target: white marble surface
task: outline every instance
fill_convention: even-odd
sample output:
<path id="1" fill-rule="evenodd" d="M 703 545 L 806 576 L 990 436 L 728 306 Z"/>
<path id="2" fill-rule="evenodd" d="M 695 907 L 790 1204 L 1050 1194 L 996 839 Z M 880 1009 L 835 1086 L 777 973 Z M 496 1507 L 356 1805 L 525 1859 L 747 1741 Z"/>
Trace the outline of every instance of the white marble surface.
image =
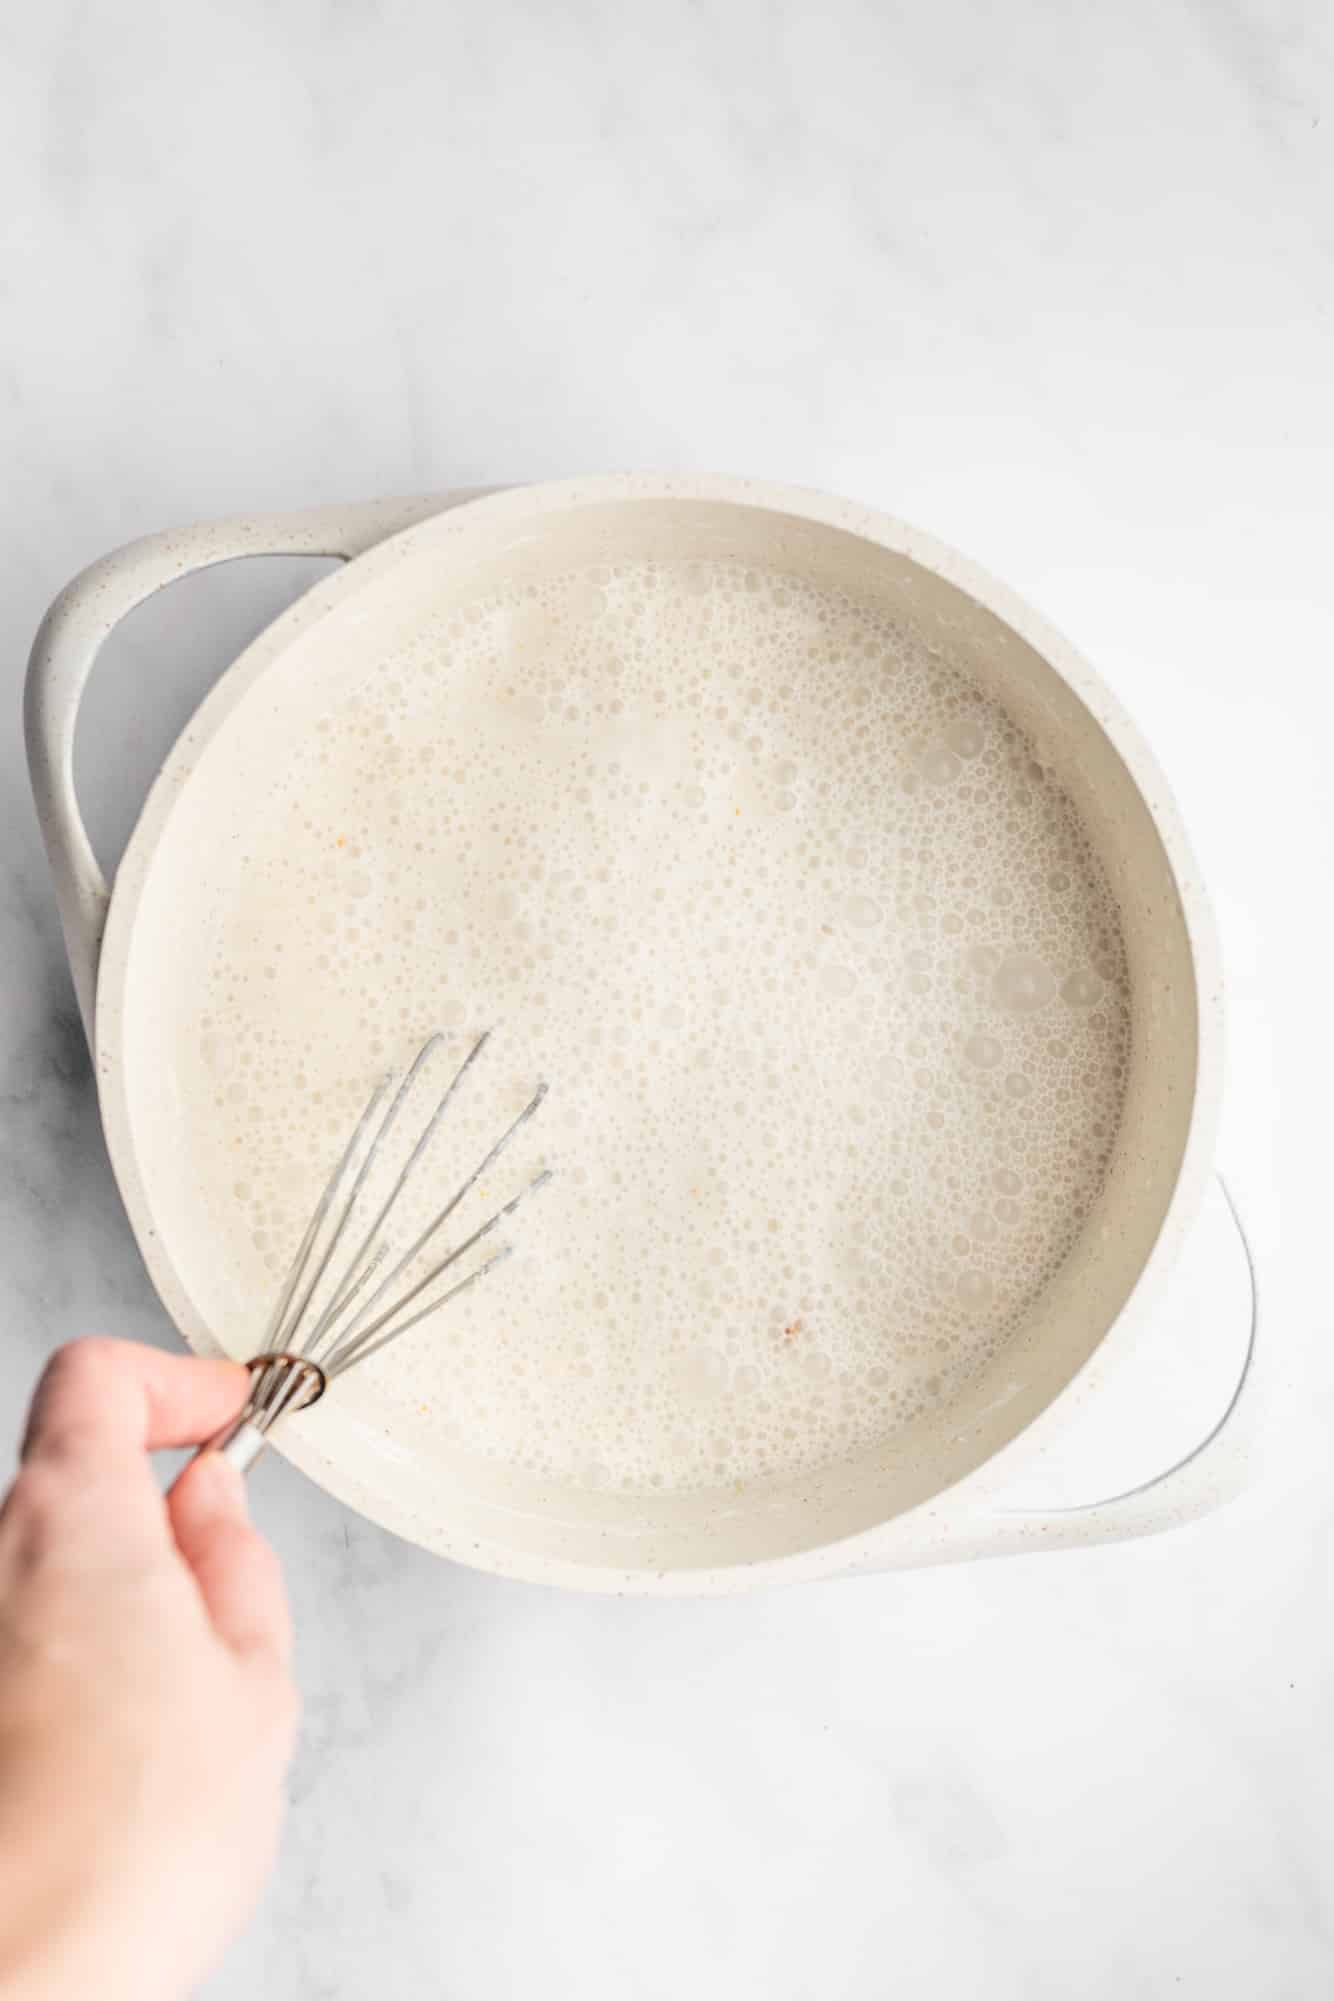
<path id="1" fill-rule="evenodd" d="M 11 1439 L 34 1371 L 56 1341 L 94 1326 L 167 1341 L 111 1184 L 22 768 L 17 717 L 22 660 L 47 599 L 84 562 L 136 532 L 214 512 L 614 467 L 712 467 L 808 482 L 880 503 L 963 546 L 1067 628 L 1135 710 L 1173 776 L 1219 902 L 1232 979 L 1233 1064 L 1223 1150 L 1263 1259 L 1271 1442 L 1254 1496 L 1178 1537 L 1119 1549 L 869 1580 L 737 1603 L 655 1605 L 574 1600 L 444 1567 L 349 1516 L 278 1463 L 256 1479 L 256 1503 L 291 1567 L 309 1712 L 285 1856 L 260 1920 L 207 1990 L 209 2001 L 569 1995 L 715 2001 L 1049 2001 L 1179 1997 L 1304 2001 L 1328 1991 L 1334 1959 L 1330 1060 L 1334 564 L 1334 30 L 1321 0 L 1136 0 L 1114 9 L 963 5 L 535 5 L 352 0 L 105 6 L 50 0 L 0 29 L 0 422 L 5 718 L 0 734 L 0 1418 Z M 148 608 L 109 650 L 82 756 L 107 859 L 193 690 L 295 582 L 249 568 Z"/>

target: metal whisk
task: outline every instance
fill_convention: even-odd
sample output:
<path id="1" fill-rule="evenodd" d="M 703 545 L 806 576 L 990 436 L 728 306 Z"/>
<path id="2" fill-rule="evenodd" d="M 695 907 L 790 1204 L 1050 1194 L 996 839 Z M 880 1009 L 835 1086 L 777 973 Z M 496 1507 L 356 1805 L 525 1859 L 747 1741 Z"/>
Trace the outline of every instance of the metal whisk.
<path id="1" fill-rule="evenodd" d="M 475 1041 L 433 1109 L 384 1196 L 371 1197 L 372 1177 L 390 1139 L 414 1099 L 421 1100 L 423 1072 L 445 1038 L 437 1032 L 427 1040 L 398 1084 L 390 1074 L 376 1087 L 316 1207 L 279 1295 L 261 1350 L 248 1364 L 251 1378 L 248 1400 L 235 1418 L 201 1449 L 220 1451 L 243 1471 L 256 1461 L 278 1419 L 315 1403 L 333 1378 L 373 1355 L 481 1281 L 511 1254 L 504 1245 L 458 1276 L 467 1259 L 532 1194 L 552 1177 L 546 1168 L 463 1240 L 444 1248 L 437 1242 L 449 1219 L 538 1109 L 548 1090 L 544 1082 L 450 1198 L 399 1252 L 389 1234 L 392 1220 L 458 1089 L 490 1039 L 489 1029 Z"/>

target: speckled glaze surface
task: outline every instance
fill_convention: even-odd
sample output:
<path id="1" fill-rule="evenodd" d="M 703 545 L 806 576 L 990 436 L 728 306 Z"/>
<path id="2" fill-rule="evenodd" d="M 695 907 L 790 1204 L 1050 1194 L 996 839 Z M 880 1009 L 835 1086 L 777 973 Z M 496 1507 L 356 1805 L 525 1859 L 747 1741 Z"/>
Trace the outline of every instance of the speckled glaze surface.
<path id="1" fill-rule="evenodd" d="M 1168 1528 L 1226 1500 L 1244 1475 L 1245 1375 L 1223 1419 L 1191 1455 L 1153 1481 L 1085 1507 L 1034 1514 L 1007 1508 L 1003 1493 L 1017 1471 L 1038 1462 L 1076 1403 L 1092 1398 L 1141 1331 L 1211 1171 L 1222 1071 L 1221 984 L 1209 907 L 1165 781 L 1133 725 L 1080 657 L 1012 594 L 951 551 L 892 518 L 814 493 L 741 480 L 618 476 L 203 525 L 129 546 L 83 573 L 53 606 L 34 647 L 27 712 L 30 763 L 82 1012 L 94 1039 L 103 1119 L 121 1192 L 155 1284 L 188 1342 L 213 1346 L 186 1282 L 189 1259 L 163 1210 L 164 1155 L 174 1142 L 145 1082 L 145 994 L 170 987 L 169 910 L 203 866 L 198 800 L 211 787 L 214 811 L 242 811 L 250 778 L 237 731 L 266 708 L 287 730 L 299 726 L 301 649 L 354 655 L 375 623 L 445 570 L 503 558 L 505 548 L 542 534 L 657 537 L 762 518 L 778 561 L 822 560 L 894 574 L 898 587 L 941 599 L 977 647 L 1000 652 L 1032 710 L 1077 743 L 1130 857 L 1126 914 L 1146 967 L 1159 954 L 1174 967 L 1143 1101 L 1175 1105 L 1171 1145 L 1132 1121 L 1104 1237 L 1125 1240 L 1074 1277 L 1002 1384 L 987 1377 L 903 1463 L 856 1494 L 817 1482 L 753 1524 L 728 1529 L 714 1560 L 707 1523 L 674 1542 L 598 1522 L 544 1522 L 537 1511 L 480 1503 L 370 1447 L 363 1432 L 325 1412 L 291 1422 L 276 1440 L 290 1458 L 344 1501 L 432 1550 L 506 1575 L 602 1591 L 722 1593 L 824 1575 L 1103 1540 Z M 165 763 L 109 892 L 84 837 L 73 792 L 71 750 L 79 696 L 100 642 L 131 606 L 177 576 L 236 556 L 263 552 L 338 554 L 349 561 L 269 628 L 223 677 Z"/>

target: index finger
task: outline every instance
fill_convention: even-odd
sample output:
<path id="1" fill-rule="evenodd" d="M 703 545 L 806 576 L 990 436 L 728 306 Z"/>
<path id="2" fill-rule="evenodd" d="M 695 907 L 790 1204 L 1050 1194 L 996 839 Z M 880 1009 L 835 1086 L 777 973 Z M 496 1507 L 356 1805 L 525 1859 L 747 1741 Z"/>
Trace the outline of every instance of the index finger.
<path id="1" fill-rule="evenodd" d="M 147 1450 L 201 1443 L 239 1410 L 247 1395 L 248 1375 L 240 1363 L 175 1355 L 131 1342 L 93 1336 L 61 1347 L 47 1364 L 33 1398 L 22 1448 L 23 1460 L 53 1459 L 79 1462 L 90 1470 L 142 1460 Z"/>

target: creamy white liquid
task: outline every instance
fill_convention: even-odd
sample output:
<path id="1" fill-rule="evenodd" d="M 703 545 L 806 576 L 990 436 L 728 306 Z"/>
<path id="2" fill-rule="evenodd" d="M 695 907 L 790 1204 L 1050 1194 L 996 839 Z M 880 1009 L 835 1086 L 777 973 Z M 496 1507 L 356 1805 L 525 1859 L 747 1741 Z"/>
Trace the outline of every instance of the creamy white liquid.
<path id="1" fill-rule="evenodd" d="M 259 1328 L 316 1196 L 376 1076 L 439 1025 L 449 1033 L 440 1086 L 478 1028 L 497 1028 L 431 1158 L 429 1195 L 443 1199 L 542 1076 L 552 1087 L 542 1114 L 459 1218 L 460 1235 L 547 1161 L 557 1176 L 514 1220 L 511 1262 L 338 1391 L 373 1398 L 412 1437 L 580 1486 L 679 1492 L 791 1473 L 866 1446 L 950 1397 L 1014 1331 L 1080 1231 L 1116 1135 L 1129 1034 L 1126 970 L 1115 908 L 1073 808 L 1005 714 L 901 624 L 834 593 L 734 564 L 662 564 L 595 570 L 473 605 L 371 673 L 356 698 L 325 717 L 256 824 L 240 896 L 218 915 L 218 956 L 191 1058 L 181 1066 L 211 1211 L 254 1301 L 254 1328 L 227 1330 L 238 1352 Z"/>

